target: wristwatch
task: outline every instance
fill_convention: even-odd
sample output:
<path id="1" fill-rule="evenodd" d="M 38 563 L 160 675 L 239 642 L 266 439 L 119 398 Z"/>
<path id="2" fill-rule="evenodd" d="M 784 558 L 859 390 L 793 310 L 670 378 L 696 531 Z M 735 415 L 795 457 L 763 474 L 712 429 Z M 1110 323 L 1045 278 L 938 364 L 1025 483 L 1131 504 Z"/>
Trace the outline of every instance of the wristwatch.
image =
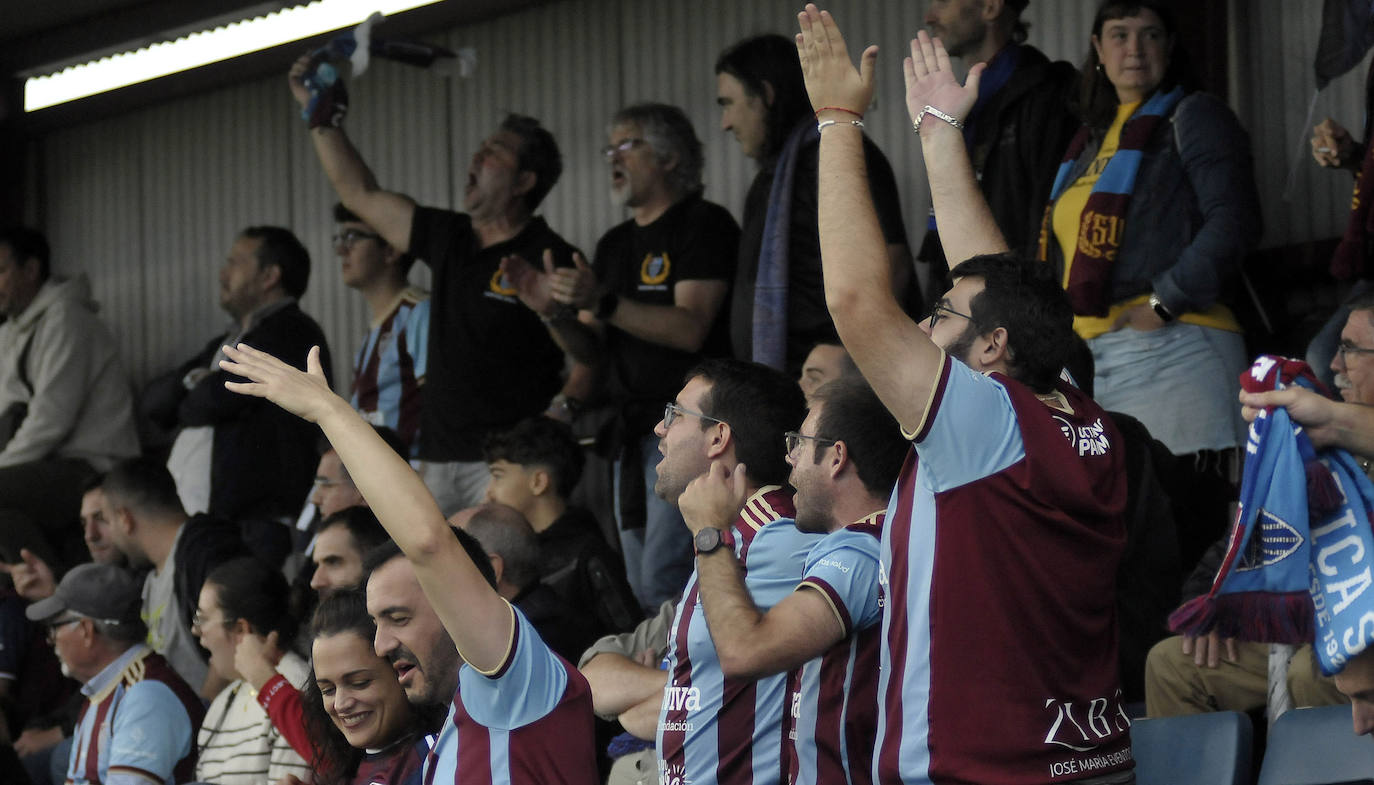
<path id="1" fill-rule="evenodd" d="M 733 548 L 734 538 L 730 531 L 711 527 L 707 527 L 699 531 L 694 537 L 694 545 L 697 555 L 711 553 L 725 545 Z"/>
<path id="2" fill-rule="evenodd" d="M 1152 309 L 1161 320 L 1167 323 L 1174 320 L 1174 315 L 1166 308 L 1157 294 L 1151 293 L 1148 299 L 1148 303 Z"/>

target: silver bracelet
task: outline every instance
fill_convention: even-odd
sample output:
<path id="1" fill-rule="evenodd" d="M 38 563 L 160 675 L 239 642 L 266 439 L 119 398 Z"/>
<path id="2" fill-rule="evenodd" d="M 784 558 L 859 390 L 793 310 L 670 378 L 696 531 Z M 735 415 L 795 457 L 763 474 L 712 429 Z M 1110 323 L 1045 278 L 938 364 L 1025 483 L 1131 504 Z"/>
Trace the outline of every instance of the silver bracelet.
<path id="1" fill-rule="evenodd" d="M 847 124 L 858 128 L 865 128 L 864 123 L 860 120 L 855 119 L 843 122 L 834 120 L 828 120 L 820 121 L 817 125 L 817 129 L 818 133 L 830 126 Z"/>
<path id="2" fill-rule="evenodd" d="M 929 114 L 948 123 L 957 129 L 963 129 L 964 125 L 960 120 L 930 105 L 925 105 L 914 121 L 913 126 L 914 131 L 919 134 L 921 124 L 926 115 Z"/>

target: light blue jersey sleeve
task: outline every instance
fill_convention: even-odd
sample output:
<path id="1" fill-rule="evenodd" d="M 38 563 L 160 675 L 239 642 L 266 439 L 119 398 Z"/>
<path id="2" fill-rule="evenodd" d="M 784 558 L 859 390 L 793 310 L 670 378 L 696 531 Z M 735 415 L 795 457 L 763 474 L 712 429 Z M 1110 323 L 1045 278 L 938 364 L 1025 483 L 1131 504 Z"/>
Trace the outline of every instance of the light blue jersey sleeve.
<path id="1" fill-rule="evenodd" d="M 143 680 L 130 685 L 115 710 L 111 735 L 106 779 L 107 785 L 146 784 L 148 777 L 156 777 L 158 782 L 171 782 L 176 763 L 191 753 L 192 723 L 182 703 L 165 683 L 152 680 Z"/>
<path id="2" fill-rule="evenodd" d="M 930 491 L 938 493 L 996 474 L 1022 459 L 1025 454 L 1016 415 L 1006 388 L 988 376 L 974 371 L 959 361 L 947 359 L 943 382 L 932 399 L 925 436 L 914 445 L 922 463 L 922 476 Z"/>
<path id="3" fill-rule="evenodd" d="M 520 611 L 511 607 L 514 618 L 513 639 L 507 661 L 491 675 L 485 675 L 468 665 L 462 666 L 459 676 L 463 705 L 474 720 L 486 727 L 499 730 L 514 730 L 530 724 L 548 715 L 562 701 L 568 682 L 568 665 L 549 648 Z"/>
<path id="4" fill-rule="evenodd" d="M 807 555 L 820 539 L 820 535 L 804 533 L 798 530 L 791 519 L 781 519 L 770 523 L 758 531 L 749 546 L 744 561 L 746 586 L 756 605 L 761 609 L 771 608 L 795 590 L 802 576 Z"/>
<path id="5" fill-rule="evenodd" d="M 846 638 L 855 631 L 865 629 L 881 621 L 879 574 L 880 542 L 878 538 L 869 534 L 841 529 L 826 536 L 812 549 L 806 560 L 805 575 L 798 589 L 816 589 L 826 598 L 844 628 Z"/>
<path id="6" fill-rule="evenodd" d="M 416 379 L 421 379 L 425 376 L 427 366 L 430 311 L 431 299 L 425 299 L 412 309 L 407 320 L 406 329 L 406 349 L 413 361 L 414 375 Z"/>

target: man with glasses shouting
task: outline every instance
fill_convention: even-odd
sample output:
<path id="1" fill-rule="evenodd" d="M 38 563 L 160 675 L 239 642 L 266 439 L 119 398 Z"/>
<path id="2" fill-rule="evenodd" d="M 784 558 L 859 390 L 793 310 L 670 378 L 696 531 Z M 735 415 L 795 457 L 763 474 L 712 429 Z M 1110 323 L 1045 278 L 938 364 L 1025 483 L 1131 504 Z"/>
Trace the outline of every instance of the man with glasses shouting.
<path id="1" fill-rule="evenodd" d="M 662 457 L 657 466 L 654 493 L 676 505 L 691 482 L 711 472 L 731 480 L 740 504 L 699 530 L 694 539 L 698 569 L 718 550 L 730 551 L 745 570 L 744 584 L 754 606 L 766 610 L 788 596 L 802 579 L 805 558 L 819 537 L 796 528 L 790 492 L 785 487 L 789 471 L 783 451 L 784 433 L 804 417 L 803 396 L 795 382 L 780 371 L 736 360 L 708 360 L 695 367 L 655 428 Z M 776 782 L 781 770 L 785 674 L 732 676 L 724 672 L 703 611 L 699 572 L 691 573 L 668 632 L 666 671 L 607 652 L 591 658 L 581 669 L 592 686 L 594 706 L 600 715 L 618 717 L 627 731 L 643 739 L 656 738 L 660 782 L 731 783 Z"/>
<path id="2" fill-rule="evenodd" d="M 140 617 L 140 586 L 124 569 L 108 564 L 84 564 L 66 573 L 53 595 L 26 608 L 27 618 L 45 625 L 64 672 L 83 683 L 82 692 L 87 698 L 76 725 L 65 777 L 68 784 L 104 783 L 130 785 L 188 781 L 193 774 L 196 755 L 195 740 L 205 709 L 193 690 L 171 667 L 164 658 L 142 643 L 147 631 Z"/>
<path id="3" fill-rule="evenodd" d="M 806 556 L 804 576 L 794 590 L 765 613 L 754 603 L 734 555 L 723 548 L 698 558 L 698 584 L 709 631 L 726 678 L 746 679 L 786 672 L 788 683 L 783 732 L 785 782 L 799 785 L 868 782 L 876 724 L 879 639 L 882 604 L 879 582 L 879 540 L 888 499 L 909 450 L 896 422 L 862 378 L 843 378 L 817 388 L 800 430 L 786 433 L 787 462 L 792 466 L 789 482 L 795 489 L 796 526 L 799 531 L 825 534 Z M 745 468 L 729 474 L 717 463 L 710 472 L 695 479 L 679 500 L 684 518 L 694 534 L 725 526 L 741 505 L 747 484 Z"/>
<path id="4" fill-rule="evenodd" d="M 370 319 L 369 328 L 354 361 L 349 403 L 371 424 L 394 429 L 407 447 L 409 457 L 414 457 L 420 416 L 421 390 L 426 370 L 430 307 L 428 292 L 408 285 L 408 274 L 416 257 L 397 249 L 340 202 L 333 209 L 336 226 L 332 247 L 339 258 L 342 283 L 364 295 Z"/>

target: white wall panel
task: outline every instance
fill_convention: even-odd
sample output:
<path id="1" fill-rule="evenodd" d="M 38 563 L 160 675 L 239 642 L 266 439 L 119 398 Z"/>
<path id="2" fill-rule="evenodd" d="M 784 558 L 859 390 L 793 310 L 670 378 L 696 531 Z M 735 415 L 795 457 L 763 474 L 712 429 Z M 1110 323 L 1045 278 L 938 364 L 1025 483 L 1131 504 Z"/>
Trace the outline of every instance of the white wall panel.
<path id="1" fill-rule="evenodd" d="M 59 269 L 87 270 L 139 381 L 188 355 L 225 323 L 217 302 L 216 271 L 236 231 L 252 222 L 292 227 L 309 247 L 316 265 L 303 306 L 324 325 L 336 358 L 336 383 L 346 385 L 350 358 L 368 318 L 360 297 L 342 286 L 329 240 L 333 197 L 282 78 L 276 76 L 51 134 L 39 143 L 41 214 L 54 243 Z M 722 48 L 755 32 L 793 33 L 798 4 L 792 0 L 701 0 L 697 5 L 653 0 L 566 0 L 509 16 L 434 34 L 436 41 L 477 50 L 477 69 L 467 80 L 380 61 L 353 83 L 349 133 L 384 187 L 409 194 L 423 204 L 459 206 L 471 154 L 507 111 L 536 115 L 556 135 L 564 156 L 564 175 L 540 211 L 554 228 L 585 250 L 624 214 L 608 200 L 606 170 L 599 152 L 612 111 L 633 101 L 658 100 L 683 106 L 706 146 L 706 196 L 738 212 L 756 167 L 719 126 L 713 65 Z M 1310 63 L 1316 36 L 1318 4 L 1258 0 L 1233 7 L 1235 85 L 1232 101 L 1253 136 L 1267 223 L 1266 246 L 1339 234 L 1349 193 L 1349 178 L 1301 165 L 1293 202 L 1278 200 L 1311 90 Z M 926 5 L 906 0 L 835 0 L 831 6 L 853 44 L 879 43 L 879 88 L 867 127 L 897 172 L 909 237 L 919 243 L 929 202 L 921 157 L 903 105 L 900 63 Z M 1087 49 L 1092 4 L 1081 0 L 1038 0 L 1029 7 L 1030 41 L 1054 58 L 1079 63 Z M 1357 128 L 1362 71 L 1332 85 L 1318 115 L 1331 113 Z M 411 277 L 422 284 L 429 278 L 422 268 Z"/>

